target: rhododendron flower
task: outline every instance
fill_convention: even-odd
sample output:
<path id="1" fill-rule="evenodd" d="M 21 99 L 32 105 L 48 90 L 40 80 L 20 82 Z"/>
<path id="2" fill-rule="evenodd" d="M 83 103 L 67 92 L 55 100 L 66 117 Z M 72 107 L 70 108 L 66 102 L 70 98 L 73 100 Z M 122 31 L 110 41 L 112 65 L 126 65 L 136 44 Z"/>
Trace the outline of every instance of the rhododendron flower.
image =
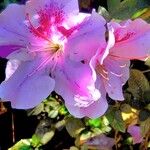
<path id="1" fill-rule="evenodd" d="M 96 81 L 95 83 L 98 90 L 101 91 L 101 97 L 103 97 L 103 106 L 101 106 L 101 114 L 89 115 L 94 112 L 93 110 L 95 109 L 95 114 L 98 106 L 98 102 L 100 102 L 101 101 L 94 102 L 90 107 L 86 107 L 84 110 L 88 116 L 94 117 L 98 117 L 99 115 L 103 115 L 103 114 L 107 109 L 106 96 L 107 92 L 109 96 L 110 97 L 115 100 L 120 100 L 120 101 L 124 100 L 123 92 L 122 87 L 125 84 L 129 77 L 129 72 L 130 60 L 136 59 L 143 60 L 147 58 L 150 54 L 150 45 L 148 42 L 150 39 L 150 25 L 144 21 L 140 19 L 138 19 L 133 21 L 129 20 L 124 22 L 120 24 L 115 22 L 110 22 L 107 27 L 108 29 L 108 39 L 107 44 L 100 44 L 99 48 L 91 58 L 90 63 L 91 67 L 95 69 L 96 73 Z M 70 110 L 71 113 L 75 115 L 81 116 L 81 111 L 83 114 L 83 110 L 78 107 L 74 107 L 74 103 L 66 103 L 67 106 Z M 73 52 L 72 54 L 73 54 L 72 58 L 76 59 L 76 60 L 81 57 L 76 57 Z M 85 60 L 86 63 L 89 60 Z M 75 51 L 74 47 L 72 50 Z"/>
<path id="2" fill-rule="evenodd" d="M 129 70 L 130 60 L 136 59 L 143 60 L 147 58 L 150 54 L 150 45 L 148 41 L 150 40 L 150 25 L 144 21 L 140 19 L 138 19 L 133 21 L 129 20 L 120 24 L 119 24 L 115 22 L 110 22 L 108 25 L 109 33 L 109 37 L 110 45 L 108 41 L 108 44 L 110 48 L 106 48 L 105 52 L 106 58 L 102 59 L 101 53 L 98 53 L 96 58 L 97 58 L 94 65 L 96 69 L 97 75 L 101 77 L 103 82 L 100 84 L 103 84 L 105 89 L 109 96 L 110 97 L 115 100 L 124 100 L 123 92 L 121 87 L 125 84 L 129 77 Z M 100 46 L 100 52 L 102 48 Z"/>
<path id="3" fill-rule="evenodd" d="M 30 0 L 24 5 L 10 4 L 0 15 L 0 57 L 6 57 L 12 61 L 12 62 L 17 61 L 18 63 L 11 74 L 7 75 L 7 79 L 0 86 L 0 98 L 11 101 L 14 108 L 21 108 L 25 109 L 34 107 L 49 95 L 54 90 L 64 98 L 67 107 L 72 114 L 78 117 L 88 116 L 91 117 L 96 117 L 102 115 L 107 109 L 107 103 L 105 99 L 105 91 L 103 94 L 103 88 L 99 92 L 100 83 L 98 86 L 97 82 L 96 73 L 92 65 L 93 58 L 97 50 L 100 45 L 104 46 L 106 45 L 105 34 L 106 29 L 105 27 L 106 21 L 99 15 L 93 11 L 91 15 L 87 14 L 79 13 L 78 4 L 77 0 Z M 13 65 L 7 65 L 6 74 L 8 73 L 12 66 Z M 80 111 L 77 112 L 68 106 L 72 106 Z M 104 49 L 100 51 L 103 53 Z"/>
<path id="4" fill-rule="evenodd" d="M 133 139 L 133 144 L 136 144 L 142 142 L 142 138 L 143 140 L 141 133 L 140 127 L 139 126 L 131 125 L 133 126 L 129 126 L 128 129 L 128 133 L 130 133 Z"/>
<path id="5" fill-rule="evenodd" d="M 90 146 L 96 148 L 96 149 L 107 150 L 112 150 L 112 148 L 115 144 L 115 139 L 105 136 L 107 135 L 102 134 L 101 135 L 91 138 L 87 140 L 86 144 L 90 147 Z"/>

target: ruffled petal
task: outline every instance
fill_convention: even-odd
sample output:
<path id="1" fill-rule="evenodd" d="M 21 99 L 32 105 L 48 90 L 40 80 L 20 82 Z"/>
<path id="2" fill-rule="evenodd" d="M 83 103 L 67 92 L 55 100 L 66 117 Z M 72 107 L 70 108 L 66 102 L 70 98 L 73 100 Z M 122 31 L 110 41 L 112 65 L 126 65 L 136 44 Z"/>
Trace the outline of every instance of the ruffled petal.
<path id="1" fill-rule="evenodd" d="M 141 134 L 140 127 L 138 126 L 134 126 L 136 125 L 132 126 L 134 125 L 128 127 L 128 133 L 130 133 L 133 139 L 133 144 L 136 144 L 142 142 L 142 138 L 143 139 Z"/>
<path id="2" fill-rule="evenodd" d="M 150 46 L 149 42 L 150 38 L 150 25 L 143 20 L 141 19 L 137 19 L 133 21 L 128 21 L 122 25 L 120 25 L 116 23 L 112 23 L 112 27 L 113 25 L 115 30 L 114 32 L 116 41 L 115 45 L 111 50 L 111 55 L 124 59 L 138 59 L 143 60 L 149 56 L 150 54 Z"/>
<path id="3" fill-rule="evenodd" d="M 7 59 L 14 59 L 20 61 L 26 61 L 33 60 L 35 55 L 33 54 L 29 54 L 26 49 L 22 48 L 21 49 L 14 51 L 7 56 Z"/>
<path id="4" fill-rule="evenodd" d="M 103 65 L 98 66 L 97 69 L 98 74 L 102 77 L 104 84 L 106 90 L 108 94 L 112 99 L 117 100 L 124 100 L 123 92 L 122 90 L 122 86 L 125 84 L 129 77 L 129 64 L 130 64 L 128 60 L 115 59 L 117 58 L 110 56 L 108 56 L 104 61 Z"/>
<path id="5" fill-rule="evenodd" d="M 5 57 L 9 55 L 10 53 L 23 47 L 27 44 L 29 39 L 28 36 L 29 32 L 25 24 L 25 6 L 23 5 L 14 4 L 10 4 L 0 15 L 0 55 L 1 57 Z"/>
<path id="6" fill-rule="evenodd" d="M 13 59 L 15 60 L 9 60 L 7 63 L 5 72 L 6 76 L 5 81 L 9 79 L 17 69 L 19 66 L 21 62 L 17 60 Z"/>
<path id="7" fill-rule="evenodd" d="M 104 114 L 108 108 L 108 104 L 106 99 L 104 98 L 100 98 L 99 100 L 94 102 L 94 103 L 87 107 L 79 107 L 74 105 L 70 103 L 65 103 L 66 106 L 69 112 L 74 116 L 78 118 L 86 117 L 93 118 L 97 118 L 103 115 L 104 115 Z"/>
<path id="8" fill-rule="evenodd" d="M 56 77 L 56 82 L 55 91 L 62 96 L 65 102 L 65 105 L 70 113 L 76 117 L 81 118 L 86 116 L 92 118 L 96 118 L 103 115 L 106 111 L 108 107 L 107 100 L 105 99 L 106 95 L 106 93 L 101 84 L 99 83 L 101 82 L 97 82 L 97 87 L 102 93 L 100 98 L 99 99 L 88 106 L 86 107 L 80 107 L 77 105 L 76 104 L 77 102 L 75 100 L 75 93 L 65 76 L 66 75 L 62 72 L 58 74 L 60 75 Z M 89 100 L 90 102 L 90 98 L 89 96 Z M 86 103 L 86 101 L 83 102 Z M 87 100 L 88 102 L 88 99 Z"/>
<path id="9" fill-rule="evenodd" d="M 47 72 L 46 68 L 42 68 L 44 69 L 37 72 L 34 72 L 38 64 L 38 61 L 36 60 L 32 61 L 30 61 L 24 62 L 20 65 L 13 75 L 6 81 L 2 82 L 2 83 L 0 86 L 0 97 L 2 100 L 11 101 L 13 109 L 14 108 L 23 109 L 27 109 L 32 108 L 37 105 L 43 100 L 51 93 L 54 88 L 54 84 L 55 84 L 54 80 L 49 77 L 49 73 Z M 35 73 L 31 74 L 33 72 Z"/>
<path id="10" fill-rule="evenodd" d="M 81 23 L 77 29 L 77 32 L 75 32 L 68 38 L 68 42 L 66 46 L 66 52 L 70 58 L 71 59 L 75 61 L 83 61 L 81 60 L 89 61 L 96 52 L 99 47 L 105 47 L 106 43 L 105 38 L 105 34 L 106 30 L 105 26 L 106 22 L 102 17 L 95 12 L 93 12 L 91 16 L 86 19 Z"/>
<path id="11" fill-rule="evenodd" d="M 73 16 L 79 13 L 78 1 L 76 0 L 28 0 L 26 4 L 26 12 L 30 17 L 30 19 L 33 25 L 37 27 L 40 32 L 47 32 L 50 28 L 51 25 L 57 26 L 61 25 L 67 21 L 70 17 L 71 16 Z"/>
<path id="12" fill-rule="evenodd" d="M 54 7 L 56 7 L 59 9 L 54 11 L 58 11 L 60 8 L 61 13 L 62 12 L 64 13 L 61 15 L 73 14 L 77 14 L 79 11 L 78 0 L 29 0 L 28 2 L 27 0 L 26 7 L 26 13 L 27 11 L 30 15 L 33 14 L 31 15 L 35 14 L 34 15 L 38 13 L 40 10 L 44 10 L 48 8 L 52 10 L 56 8 Z M 51 13 L 50 11 L 49 13 Z"/>

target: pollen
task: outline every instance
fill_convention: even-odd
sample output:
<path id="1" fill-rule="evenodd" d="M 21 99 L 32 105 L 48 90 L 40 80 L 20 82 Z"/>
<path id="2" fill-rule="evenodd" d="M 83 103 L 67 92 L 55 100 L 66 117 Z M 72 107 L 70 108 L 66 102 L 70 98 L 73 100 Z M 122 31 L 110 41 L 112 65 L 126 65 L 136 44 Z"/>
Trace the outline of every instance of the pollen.
<path id="1" fill-rule="evenodd" d="M 62 46 L 59 44 L 50 43 L 48 47 L 49 50 L 53 53 L 55 53 L 61 50 L 62 50 Z"/>

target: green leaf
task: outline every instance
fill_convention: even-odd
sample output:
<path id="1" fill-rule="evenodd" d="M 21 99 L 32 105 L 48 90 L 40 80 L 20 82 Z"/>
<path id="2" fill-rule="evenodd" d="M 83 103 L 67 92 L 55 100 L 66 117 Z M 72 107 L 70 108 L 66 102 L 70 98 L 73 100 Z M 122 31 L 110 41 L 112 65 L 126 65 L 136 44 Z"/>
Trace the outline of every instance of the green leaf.
<path id="1" fill-rule="evenodd" d="M 77 147 L 73 146 L 71 146 L 69 150 L 79 150 Z"/>
<path id="2" fill-rule="evenodd" d="M 34 115 L 38 115 L 42 112 L 44 111 L 44 105 L 45 104 L 41 103 L 33 109 L 28 111 L 28 113 L 27 111 L 28 116 Z"/>
<path id="3" fill-rule="evenodd" d="M 37 147 L 41 145 L 41 141 L 40 143 L 41 139 L 38 135 L 34 134 L 32 137 L 32 142 L 31 143 L 33 147 Z"/>
<path id="4" fill-rule="evenodd" d="M 107 118 L 110 124 L 114 129 L 118 131 L 125 132 L 125 124 L 122 118 L 121 111 L 114 107 L 115 108 L 111 107 L 107 112 L 106 114 L 106 118 Z"/>
<path id="5" fill-rule="evenodd" d="M 130 105 L 128 104 L 122 104 L 120 108 L 121 111 L 125 113 L 131 113 L 132 110 L 130 109 L 132 109 Z"/>
<path id="6" fill-rule="evenodd" d="M 140 122 L 141 133 L 143 137 L 150 132 L 150 116 L 147 120 L 143 121 Z"/>
<path id="7" fill-rule="evenodd" d="M 146 109 L 150 111 L 150 105 L 149 103 L 146 107 Z"/>
<path id="8" fill-rule="evenodd" d="M 60 107 L 59 112 L 60 115 L 67 115 L 68 113 L 68 112 L 65 106 L 64 105 Z"/>
<path id="9" fill-rule="evenodd" d="M 102 123 L 102 120 L 99 118 L 95 118 L 97 119 L 89 119 L 88 121 L 88 125 L 92 127 L 100 127 Z"/>
<path id="10" fill-rule="evenodd" d="M 120 3 L 121 4 L 115 5 L 115 1 L 114 4 L 111 4 L 112 6 L 109 5 L 109 8 L 111 16 L 116 19 L 122 19 L 120 20 L 126 19 L 130 19 L 136 12 L 141 11 L 146 8 L 149 7 L 150 3 L 150 1 L 148 0 L 125 0 Z M 107 0 L 110 1 L 112 0 Z"/>
<path id="11" fill-rule="evenodd" d="M 148 119 L 150 116 L 150 111 L 146 110 L 141 110 L 139 114 L 139 117 L 140 121 L 144 121 Z"/>
<path id="12" fill-rule="evenodd" d="M 73 118 L 68 118 L 66 121 L 66 129 L 72 138 L 73 137 L 77 137 L 83 129 L 85 129 L 83 122 L 79 119 Z"/>
<path id="13" fill-rule="evenodd" d="M 108 11 L 103 7 L 99 6 L 98 9 L 98 14 L 99 14 L 105 18 L 105 20 L 109 22 L 111 19 L 111 17 Z"/>
<path id="14" fill-rule="evenodd" d="M 133 14 L 132 19 L 135 19 L 140 17 L 140 16 L 146 12 L 147 12 L 148 8 L 144 8 L 144 9 L 138 11 Z"/>
<path id="15" fill-rule="evenodd" d="M 145 61 L 145 65 L 149 66 L 150 68 L 150 58 L 149 58 Z"/>
<path id="16" fill-rule="evenodd" d="M 107 4 L 109 12 L 113 12 L 115 8 L 119 5 L 120 5 L 120 0 L 107 0 Z"/>
<path id="17" fill-rule="evenodd" d="M 127 90 L 133 95 L 135 99 L 140 100 L 144 100 L 143 98 L 145 91 L 149 91 L 150 87 L 149 83 L 147 79 L 144 74 L 140 71 L 136 69 L 131 69 L 130 73 L 130 77 L 128 81 L 129 88 Z"/>
<path id="18" fill-rule="evenodd" d="M 30 140 L 28 139 L 23 139 L 18 142 L 12 147 L 7 150 L 32 150 Z"/>
<path id="19" fill-rule="evenodd" d="M 42 138 L 45 133 L 50 131 L 51 129 L 52 121 L 49 119 L 42 119 L 44 120 L 40 120 L 40 122 L 37 127 L 35 133 L 38 137 Z"/>
<path id="20" fill-rule="evenodd" d="M 58 115 L 58 110 L 51 110 L 48 114 L 49 117 L 52 118 L 56 118 Z"/>
<path id="21" fill-rule="evenodd" d="M 48 143 L 53 137 L 55 134 L 55 130 L 51 130 L 51 131 L 45 133 L 42 138 L 41 141 L 42 144 L 44 145 Z"/>

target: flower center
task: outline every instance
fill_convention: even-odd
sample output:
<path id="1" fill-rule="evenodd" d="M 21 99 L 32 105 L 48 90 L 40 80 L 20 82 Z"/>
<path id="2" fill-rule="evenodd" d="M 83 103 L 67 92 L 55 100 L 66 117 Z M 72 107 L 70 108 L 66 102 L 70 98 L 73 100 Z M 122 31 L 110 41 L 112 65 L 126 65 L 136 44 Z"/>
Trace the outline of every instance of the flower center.
<path id="1" fill-rule="evenodd" d="M 63 46 L 59 44 L 51 43 L 50 43 L 47 45 L 49 46 L 44 49 L 47 50 L 51 52 L 53 54 L 59 51 L 61 51 Z"/>

